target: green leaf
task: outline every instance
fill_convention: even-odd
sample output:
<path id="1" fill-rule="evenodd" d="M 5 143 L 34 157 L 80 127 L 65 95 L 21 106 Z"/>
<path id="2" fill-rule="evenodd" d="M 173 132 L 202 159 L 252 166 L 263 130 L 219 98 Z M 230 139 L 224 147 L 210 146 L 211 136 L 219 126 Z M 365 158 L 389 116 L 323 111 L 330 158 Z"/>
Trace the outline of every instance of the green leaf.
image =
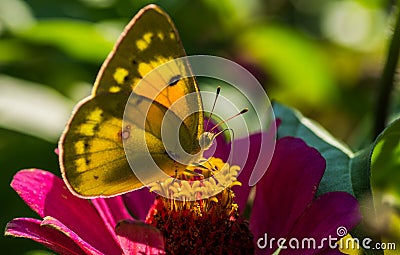
<path id="1" fill-rule="evenodd" d="M 353 187 L 350 168 L 351 164 L 351 160 L 356 155 L 347 147 L 334 138 L 325 130 L 317 124 L 306 118 L 297 111 L 278 103 L 274 102 L 273 107 L 276 118 L 281 119 L 282 122 L 278 129 L 278 138 L 288 136 L 292 136 L 302 138 L 308 145 L 316 148 L 326 160 L 326 171 L 318 189 L 318 193 L 321 194 L 332 191 L 344 191 L 357 196 L 354 192 Z M 360 164 L 353 163 L 355 167 Z M 360 168 L 358 171 L 362 171 Z"/>
<path id="2" fill-rule="evenodd" d="M 400 233 L 400 225 L 398 224 L 400 217 L 399 208 L 400 210 L 400 189 L 399 185 L 400 181 L 400 119 L 397 119 L 388 126 L 377 138 L 374 143 L 371 158 L 371 180 L 372 190 L 376 211 L 379 216 L 379 222 L 385 222 L 382 230 L 383 234 L 383 240 L 386 242 L 394 242 L 398 244 Z M 389 251 L 384 253 L 387 254 L 393 254 Z M 388 197 L 390 199 L 385 202 Z"/>
<path id="3" fill-rule="evenodd" d="M 400 220 L 400 189 L 399 185 L 400 181 L 400 119 L 397 119 L 391 124 L 379 135 L 374 144 L 371 159 L 371 183 L 376 211 L 379 216 L 379 222 L 385 222 L 382 229 L 383 235 L 383 240 L 386 242 L 393 242 L 399 245 L 400 229 L 399 218 Z M 387 254 L 392 254 L 388 252 Z"/>
<path id="4" fill-rule="evenodd" d="M 62 50 L 71 56 L 77 59 L 95 63 L 98 63 L 104 60 L 107 55 L 112 48 L 113 40 L 108 40 L 100 33 L 99 29 L 96 25 L 87 22 L 66 20 L 53 20 L 40 21 L 30 28 L 18 34 L 22 38 L 29 41 L 41 44 L 54 46 Z"/>
<path id="5" fill-rule="evenodd" d="M 364 198 L 364 196 L 371 195 L 370 174 L 371 176 L 370 169 L 370 161 L 372 146 L 370 146 L 358 152 L 350 159 L 351 181 L 354 193 L 359 200 Z"/>
<path id="6" fill-rule="evenodd" d="M 376 140 L 373 150 L 371 158 L 372 184 L 374 189 L 384 190 L 396 195 L 397 198 L 400 199 L 400 129 L 400 119 L 397 119 L 380 134 Z"/>
<path id="7" fill-rule="evenodd" d="M 278 103 L 274 101 L 273 107 L 276 118 L 282 121 L 278 129 L 278 139 L 289 135 L 303 139 L 308 145 L 317 149 L 326 160 L 326 169 L 318 189 L 317 196 L 327 192 L 338 191 L 344 191 L 349 193 L 356 197 L 359 201 L 363 200 L 366 196 L 371 196 L 370 177 L 370 163 L 371 147 L 367 148 L 356 153 L 354 153 L 345 145 L 336 139 L 324 129 L 316 123 L 309 119 L 305 118 L 302 114 L 295 110 Z M 355 237 L 363 238 L 368 237 L 373 239 L 373 242 L 379 242 L 379 237 L 365 231 L 365 222 L 362 222 L 352 233 Z M 372 203 L 363 203 L 364 209 L 370 212 L 374 212 L 374 208 Z M 369 255 L 378 254 L 384 254 L 379 251 L 366 250 L 365 253 Z"/>

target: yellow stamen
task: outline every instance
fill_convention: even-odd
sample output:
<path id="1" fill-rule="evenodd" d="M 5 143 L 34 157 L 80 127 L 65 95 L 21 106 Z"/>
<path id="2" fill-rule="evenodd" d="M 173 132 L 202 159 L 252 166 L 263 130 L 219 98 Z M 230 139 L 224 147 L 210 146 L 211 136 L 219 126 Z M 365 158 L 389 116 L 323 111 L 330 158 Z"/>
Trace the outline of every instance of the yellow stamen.
<path id="1" fill-rule="evenodd" d="M 181 179 L 177 179 L 170 177 L 162 181 L 155 182 L 149 185 L 150 187 L 150 191 L 154 192 L 166 198 L 175 200 L 186 201 L 195 201 L 201 199 L 205 199 L 209 198 L 213 201 L 218 201 L 214 196 L 226 189 L 235 186 L 239 186 L 242 184 L 235 178 L 240 170 L 240 167 L 236 166 L 231 166 L 227 163 L 222 162 L 222 160 L 215 158 L 210 158 L 209 160 L 205 161 L 200 165 L 194 165 L 189 167 L 187 172 L 182 174 Z M 199 171 L 202 173 L 197 173 Z"/>

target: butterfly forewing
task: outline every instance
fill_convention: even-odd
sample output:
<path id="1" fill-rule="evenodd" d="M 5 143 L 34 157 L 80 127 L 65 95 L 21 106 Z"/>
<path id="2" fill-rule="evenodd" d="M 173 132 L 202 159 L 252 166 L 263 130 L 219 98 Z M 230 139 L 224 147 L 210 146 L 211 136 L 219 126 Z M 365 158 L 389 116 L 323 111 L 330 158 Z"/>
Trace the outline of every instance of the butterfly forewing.
<path id="1" fill-rule="evenodd" d="M 161 138 L 160 127 L 167 109 L 172 109 L 173 121 L 168 123 L 183 122 L 179 130 L 179 140 L 186 152 L 195 153 L 199 150 L 198 139 L 203 129 L 203 117 L 201 100 L 196 82 L 186 60 L 173 62 L 164 69 L 155 69 L 171 60 L 186 56 L 176 30 L 169 16 L 155 5 L 149 5 L 140 11 L 127 26 L 114 48 L 102 66 L 90 97 L 78 104 L 60 140 L 60 164 L 63 176 L 71 190 L 82 197 L 112 196 L 118 195 L 143 186 L 130 167 L 126 157 L 126 152 L 140 160 L 143 153 L 149 151 L 156 164 L 170 176 L 176 171 L 181 171 L 184 167 L 169 157 Z M 132 92 L 136 93 L 138 99 L 150 102 L 151 108 L 150 112 L 143 112 L 140 107 L 133 110 L 133 114 L 142 115 L 146 124 L 139 124 L 131 120 L 124 122 L 124 112 Z M 195 97 L 181 99 L 191 93 L 195 93 Z M 127 147 L 124 151 L 123 139 L 128 139 Z M 135 137 L 143 137 L 139 142 Z M 142 82 L 143 76 L 148 78 Z"/>
<path id="2" fill-rule="evenodd" d="M 125 91 L 130 92 L 135 89 L 145 76 L 157 68 L 170 61 L 187 56 L 185 52 L 176 29 L 170 18 L 165 12 L 155 5 L 149 5 L 141 10 L 132 20 L 127 26 L 118 41 L 114 49 L 109 55 L 103 65 L 96 80 L 93 92 L 94 95 L 105 92 L 112 92 Z M 186 60 L 180 60 L 169 65 L 161 70 L 157 70 L 151 74 L 151 78 L 140 90 L 149 90 L 154 96 L 154 92 L 160 93 L 158 97 L 150 97 L 168 108 L 180 98 L 190 93 L 198 93 L 198 88 L 195 79 L 192 75 L 189 65 Z M 202 121 L 198 121 L 203 118 L 202 105 L 199 93 L 196 101 L 188 102 L 190 106 L 187 110 L 192 112 L 189 118 L 185 119 L 185 125 L 192 127 L 192 135 L 194 140 L 197 140 L 202 131 Z"/>

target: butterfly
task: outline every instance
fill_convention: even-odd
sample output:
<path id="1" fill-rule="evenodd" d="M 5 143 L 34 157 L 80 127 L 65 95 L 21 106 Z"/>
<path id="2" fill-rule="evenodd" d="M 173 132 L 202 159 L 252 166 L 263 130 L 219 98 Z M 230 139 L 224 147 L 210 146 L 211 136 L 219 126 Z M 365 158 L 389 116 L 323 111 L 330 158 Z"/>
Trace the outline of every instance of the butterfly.
<path id="1" fill-rule="evenodd" d="M 143 187 L 143 183 L 135 172 L 149 173 L 151 166 L 146 163 L 150 156 L 155 166 L 159 167 L 167 176 L 172 176 L 185 170 L 187 161 L 183 162 L 176 159 L 180 157 L 174 148 L 181 145 L 181 151 L 195 156 L 202 151 L 200 140 L 210 142 L 203 128 L 203 111 L 200 93 L 195 79 L 186 60 L 172 61 L 187 56 L 176 29 L 169 16 L 157 5 L 148 5 L 139 11 L 125 28 L 113 49 L 101 67 L 90 96 L 78 103 L 59 141 L 59 159 L 62 175 L 69 189 L 78 196 L 87 198 L 116 196 Z M 155 181 L 158 176 L 150 176 L 148 181 Z M 166 63 L 171 63 L 163 69 L 157 70 Z M 168 131 L 174 132 L 177 136 L 169 136 Z M 132 161 L 136 170 L 132 172 Z M 173 137 L 170 142 L 167 137 Z M 162 128 L 166 125 L 166 131 Z"/>

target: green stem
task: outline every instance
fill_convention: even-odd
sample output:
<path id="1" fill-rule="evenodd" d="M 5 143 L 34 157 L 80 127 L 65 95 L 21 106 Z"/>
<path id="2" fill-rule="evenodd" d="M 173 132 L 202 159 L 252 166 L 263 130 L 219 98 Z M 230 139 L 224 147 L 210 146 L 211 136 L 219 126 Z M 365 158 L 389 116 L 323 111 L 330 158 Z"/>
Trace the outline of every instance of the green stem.
<path id="1" fill-rule="evenodd" d="M 375 126 L 375 136 L 377 136 L 384 130 L 389 113 L 390 99 L 391 92 L 394 86 L 394 82 L 396 70 L 398 62 L 400 49 L 400 14 L 399 9 L 397 11 L 397 19 L 394 30 L 392 39 L 389 46 L 387 58 L 383 71 L 381 79 L 380 89 L 376 107 Z M 400 4 L 398 4 L 398 8 L 400 8 Z"/>
<path id="2" fill-rule="evenodd" d="M 389 113 L 390 99 L 391 92 L 393 88 L 396 71 L 397 66 L 399 57 L 400 49 L 400 14 L 398 9 L 397 20 L 395 26 L 392 39 L 389 46 L 386 62 L 383 71 L 381 79 L 381 84 L 378 98 L 376 107 L 375 130 L 375 136 L 377 136 L 384 130 Z"/>

